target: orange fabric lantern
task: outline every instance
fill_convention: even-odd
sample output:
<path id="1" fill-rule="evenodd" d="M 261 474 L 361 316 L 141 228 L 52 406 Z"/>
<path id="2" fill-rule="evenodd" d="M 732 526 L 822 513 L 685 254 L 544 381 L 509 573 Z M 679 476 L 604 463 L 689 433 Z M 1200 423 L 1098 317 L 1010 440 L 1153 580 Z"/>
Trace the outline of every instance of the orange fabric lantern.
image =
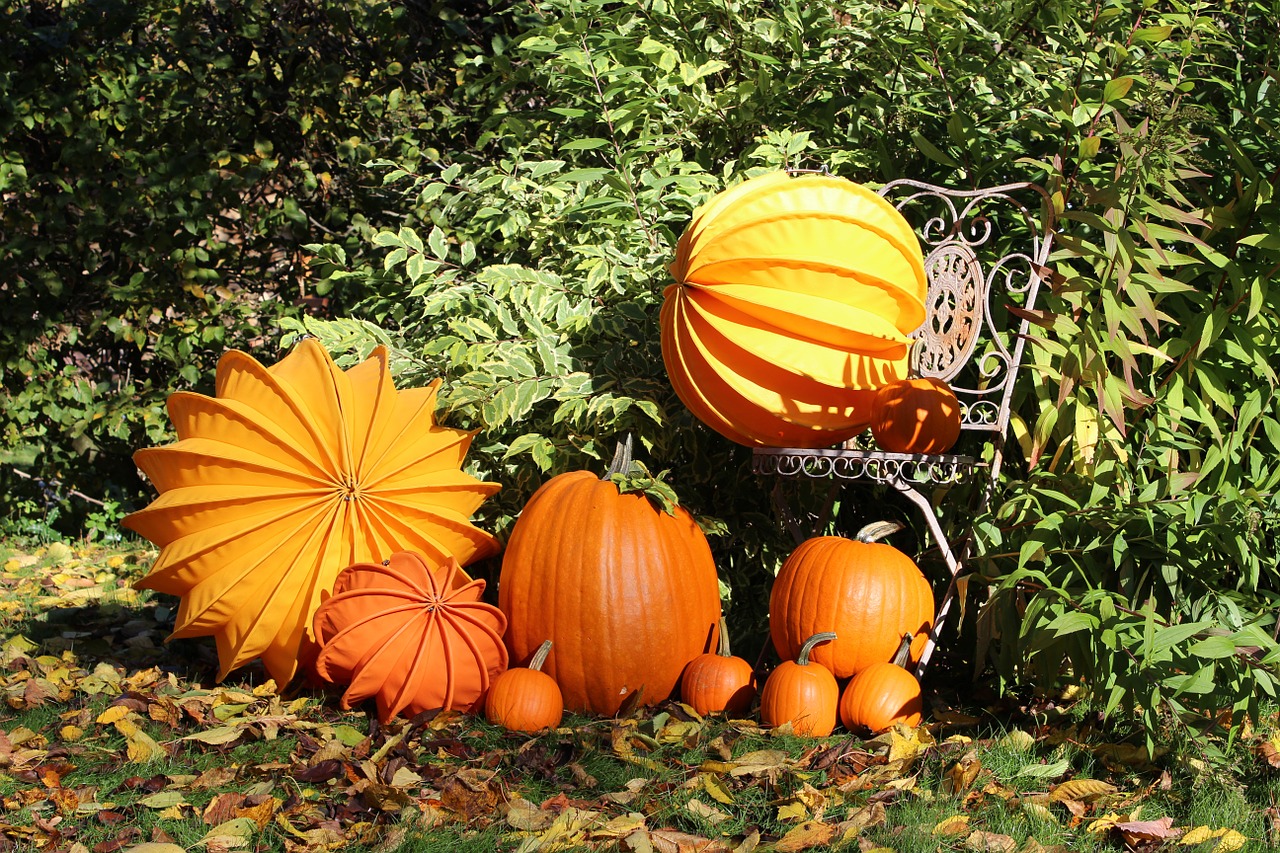
<path id="1" fill-rule="evenodd" d="M 674 389 L 686 406 L 700 419 L 731 440 L 749 446 L 826 446 L 853 436 L 867 427 L 871 397 L 882 385 L 906 375 L 909 334 L 924 321 L 927 284 L 918 237 L 892 205 L 861 185 L 829 175 L 803 175 L 775 172 L 752 178 L 722 193 L 698 210 L 679 242 L 671 270 L 676 282 L 665 290 L 661 319 L 663 358 Z"/>
<path id="2" fill-rule="evenodd" d="M 359 562 L 380 560 L 395 551 L 411 548 L 439 564 L 453 557 L 464 564 L 497 552 L 496 539 L 467 521 L 472 512 L 499 487 L 459 471 L 473 434 L 435 425 L 436 382 L 425 388 L 398 391 L 393 385 L 383 347 L 349 370 L 339 370 L 320 343 L 307 338 L 277 364 L 267 368 L 243 352 L 228 352 L 218 363 L 215 398 L 183 391 L 169 396 L 168 407 L 179 441 L 138 451 L 133 458 L 161 494 L 149 506 L 126 517 L 123 524 L 161 547 L 159 558 L 138 586 L 182 597 L 173 637 L 215 636 L 220 664 L 219 677 L 261 655 L 269 675 L 282 685 L 290 681 L 308 647 L 313 614 L 343 568 Z M 464 585 L 470 578 L 458 571 L 454 582 Z"/>
<path id="3" fill-rule="evenodd" d="M 341 702 L 346 709 L 370 697 L 375 699 L 383 723 L 402 713 L 408 716 L 430 709 L 477 710 L 493 678 L 507 670 L 508 656 L 502 637 L 507 620 L 499 609 L 480 600 L 486 582 L 468 579 L 452 557 L 442 566 L 430 567 L 421 555 L 405 551 L 394 553 L 385 564 L 358 563 L 340 573 L 333 592 L 314 613 L 314 635 L 321 648 L 314 665 L 318 674 L 331 682 L 350 685 Z"/>

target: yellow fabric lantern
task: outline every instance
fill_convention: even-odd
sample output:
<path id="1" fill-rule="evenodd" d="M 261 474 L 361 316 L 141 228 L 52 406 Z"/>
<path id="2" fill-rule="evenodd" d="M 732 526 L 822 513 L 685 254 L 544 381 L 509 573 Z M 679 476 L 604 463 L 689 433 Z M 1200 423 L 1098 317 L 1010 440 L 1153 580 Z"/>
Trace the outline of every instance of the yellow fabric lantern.
<path id="1" fill-rule="evenodd" d="M 464 564 L 497 552 L 496 539 L 468 522 L 471 513 L 499 487 L 460 471 L 473 433 L 437 426 L 434 416 L 439 379 L 427 387 L 398 391 L 393 385 L 383 347 L 349 370 L 339 370 L 320 343 L 306 338 L 283 360 L 268 368 L 242 352 L 228 352 L 218 363 L 215 397 L 181 391 L 170 396 L 167 407 L 179 441 L 138 451 L 133 459 L 161 494 L 147 507 L 126 517 L 123 524 L 162 548 L 155 565 L 137 585 L 182 597 L 172 638 L 214 635 L 222 676 L 260 655 L 270 676 L 283 686 L 295 675 L 300 657 L 316 651 L 311 635 L 313 614 L 345 566 L 381 560 L 400 550 L 413 550 L 442 565 L 453 559 Z M 465 585 L 471 578 L 459 570 L 453 582 Z"/>
<path id="2" fill-rule="evenodd" d="M 661 315 L 662 351 L 670 380 L 678 396 L 697 417 L 731 440 L 749 446 L 827 446 L 853 436 L 868 426 L 871 396 L 882 386 L 906 375 L 910 334 L 924 321 L 927 286 L 919 240 L 901 214 L 877 194 L 856 183 L 829 175 L 793 175 L 782 170 L 752 178 L 718 195 L 698 209 L 679 242 Z"/>

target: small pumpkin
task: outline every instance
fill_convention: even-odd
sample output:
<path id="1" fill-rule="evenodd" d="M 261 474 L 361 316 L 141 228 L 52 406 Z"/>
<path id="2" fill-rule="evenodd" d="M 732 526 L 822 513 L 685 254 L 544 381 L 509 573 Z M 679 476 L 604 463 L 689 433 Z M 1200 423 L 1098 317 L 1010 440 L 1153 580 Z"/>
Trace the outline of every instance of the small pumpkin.
<path id="1" fill-rule="evenodd" d="M 681 698 L 701 715 L 723 712 L 739 716 L 749 709 L 757 694 L 755 674 L 750 663 L 731 653 L 726 620 L 721 617 L 719 647 L 717 653 L 704 653 L 690 662 L 683 673 L 681 683 Z"/>
<path id="2" fill-rule="evenodd" d="M 827 667 L 811 660 L 811 652 L 815 645 L 837 640 L 837 635 L 830 632 L 820 632 L 809 637 L 802 645 L 795 660 L 786 660 L 770 673 L 765 682 L 761 695 L 760 714 L 763 722 L 776 728 L 790 721 L 794 733 L 803 736 L 824 737 L 833 731 L 836 723 L 840 689 L 835 678 Z"/>
<path id="3" fill-rule="evenodd" d="M 920 723 L 923 705 L 921 686 L 915 675 L 906 669 L 912 638 L 910 634 L 904 634 L 894 661 L 874 664 L 855 675 L 845 688 L 840 700 L 839 711 L 841 722 L 848 730 L 867 729 L 876 735 L 898 723 L 914 727 Z"/>
<path id="4" fill-rule="evenodd" d="M 720 608 L 718 578 L 710 546 L 690 512 L 673 504 L 668 511 L 655 505 L 649 493 L 663 494 L 656 480 L 631 459 L 629 438 L 603 477 L 588 471 L 571 471 L 549 479 L 529 498 L 514 526 L 503 556 L 499 582 L 499 606 L 508 618 L 507 645 L 517 661 L 531 655 L 543 640 L 553 639 L 556 651 L 546 669 L 562 690 L 567 710 L 611 716 L 626 702 L 654 704 L 670 697 L 689 661 L 716 646 Z"/>
<path id="5" fill-rule="evenodd" d="M 871 433 L 878 446 L 886 451 L 904 453 L 937 454 L 948 452 L 959 438 L 961 426 L 961 408 L 956 395 L 944 380 L 934 377 L 917 377 L 897 380 L 886 384 L 878 390 L 872 399 L 870 409 Z"/>
<path id="6" fill-rule="evenodd" d="M 485 714 L 489 722 L 513 731 L 534 732 L 558 726 L 562 720 L 564 708 L 563 696 L 555 680 L 541 670 L 552 648 L 552 641 L 548 640 L 542 643 L 526 668 L 510 668 L 493 680 L 486 697 Z"/>
<path id="7" fill-rule="evenodd" d="M 902 528 L 897 522 L 876 522 L 863 527 L 853 539 L 833 536 L 814 537 L 801 543 L 786 560 L 772 586 L 770 601 L 770 633 L 779 658 L 794 658 L 805 639 L 819 632 L 832 631 L 841 638 L 814 651 L 814 659 L 832 670 L 837 679 L 847 678 L 875 663 L 890 660 L 904 631 L 914 635 L 911 656 L 912 663 L 918 660 L 934 621 L 934 598 L 930 584 L 911 558 L 896 548 L 878 540 Z"/>

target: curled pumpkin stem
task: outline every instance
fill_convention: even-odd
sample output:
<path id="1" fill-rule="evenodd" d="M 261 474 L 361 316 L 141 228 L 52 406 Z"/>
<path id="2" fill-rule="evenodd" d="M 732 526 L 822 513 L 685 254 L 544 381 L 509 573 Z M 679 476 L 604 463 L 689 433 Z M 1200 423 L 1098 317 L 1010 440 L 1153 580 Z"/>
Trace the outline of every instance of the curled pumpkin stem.
<path id="1" fill-rule="evenodd" d="M 810 662 L 810 655 L 813 647 L 820 643 L 837 640 L 837 635 L 833 632 L 821 632 L 813 635 L 806 640 L 800 650 L 796 662 L 800 666 L 807 666 Z"/>
<path id="2" fill-rule="evenodd" d="M 905 528 L 900 522 L 892 521 L 878 521 L 867 524 L 854 535 L 856 540 L 863 543 L 873 543 Z"/>

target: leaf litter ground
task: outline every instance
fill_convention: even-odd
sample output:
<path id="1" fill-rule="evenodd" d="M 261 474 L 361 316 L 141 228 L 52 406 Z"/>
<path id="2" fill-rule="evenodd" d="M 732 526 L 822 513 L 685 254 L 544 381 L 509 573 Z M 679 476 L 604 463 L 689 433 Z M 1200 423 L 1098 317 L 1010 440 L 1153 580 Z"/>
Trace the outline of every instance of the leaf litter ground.
<path id="1" fill-rule="evenodd" d="M 1224 851 L 1273 849 L 1280 840 L 1280 737 L 1272 720 L 1238 740 L 1232 768 L 1209 767 L 1189 747 L 1156 755 L 1092 724 L 1088 714 L 1052 703 L 966 707 L 937 694 L 923 726 L 866 738 L 841 731 L 825 739 L 805 739 L 746 720 L 704 719 L 676 701 L 608 719 L 569 716 L 558 730 L 533 737 L 509 733 L 465 713 L 431 713 L 381 726 L 368 710 L 342 711 L 334 693 L 305 685 L 282 690 L 253 665 L 216 684 L 217 661 L 210 640 L 165 642 L 176 601 L 131 589 L 155 553 L 58 542 L 34 548 L 0 547 L 0 685 L 5 703 L 0 716 L 0 849 L 156 853 L 247 850 L 623 851 L 627 853 L 746 853 L 753 851 L 986 851 L 1022 853 L 1050 850 Z"/>

